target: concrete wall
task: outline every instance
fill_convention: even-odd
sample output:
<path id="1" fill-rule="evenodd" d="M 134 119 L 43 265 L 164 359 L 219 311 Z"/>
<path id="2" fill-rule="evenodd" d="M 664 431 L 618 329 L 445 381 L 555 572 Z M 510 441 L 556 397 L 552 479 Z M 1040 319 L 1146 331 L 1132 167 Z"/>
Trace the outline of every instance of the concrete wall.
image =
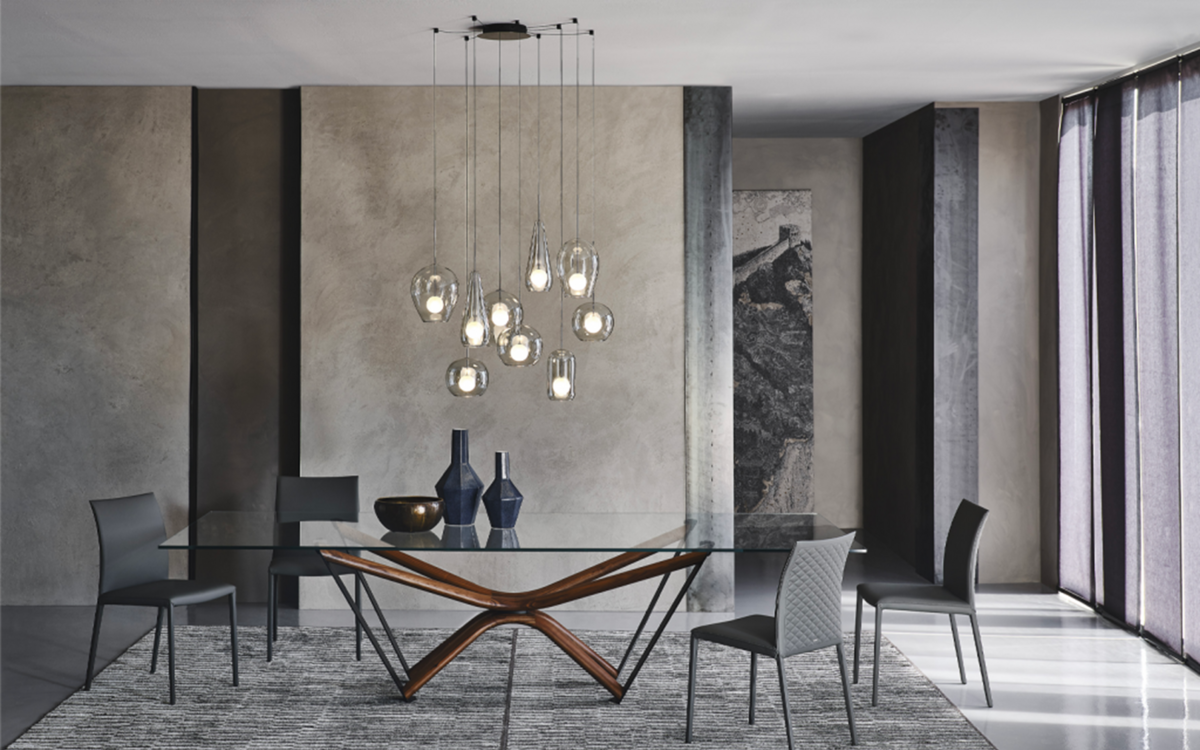
<path id="1" fill-rule="evenodd" d="M 862 526 L 861 423 L 861 321 L 862 139 L 733 139 L 733 185 L 735 190 L 812 189 L 813 283 L 814 449 L 815 509 L 842 527 L 855 528 Z"/>
<path id="2" fill-rule="evenodd" d="M 491 482 L 493 451 L 510 451 L 513 480 L 526 496 L 523 511 L 586 510 L 601 512 L 632 510 L 685 510 L 684 369 L 683 93 L 680 87 L 601 88 L 597 91 L 596 229 L 602 263 L 596 298 L 615 310 L 616 330 L 605 343 L 582 344 L 567 329 L 566 344 L 577 356 L 576 400 L 554 404 L 546 398 L 545 365 L 519 370 L 504 367 L 490 350 L 481 354 L 493 376 L 488 392 L 479 399 L 455 399 L 443 385 L 446 366 L 463 355 L 456 324 L 421 324 L 408 296 L 409 279 L 432 258 L 432 88 L 305 88 L 302 92 L 302 472 L 307 475 L 359 474 L 363 512 L 381 495 L 428 494 L 449 461 L 450 430 L 469 428 L 472 462 L 485 482 Z M 462 92 L 443 89 L 439 97 L 439 259 L 465 280 Z M 516 210 L 516 136 L 505 139 L 504 285 L 512 287 L 535 215 L 534 96 L 526 89 L 523 164 L 526 179 L 520 222 Z M 487 553 L 441 553 L 438 562 L 491 586 L 529 588 L 601 558 L 522 554 L 499 566 Z M 488 291 L 496 285 L 496 89 L 479 89 L 479 266 Z M 543 211 L 552 249 L 560 246 L 558 91 L 543 92 Z M 559 299 L 525 293 L 527 319 L 554 349 L 558 342 Z M 599 609 L 641 608 L 655 585 L 651 582 L 580 603 Z M 439 608 L 454 606 L 446 600 L 399 587 L 379 587 L 384 606 Z M 344 607 L 336 589 L 327 581 L 303 581 L 302 607 Z M 566 233 L 574 234 L 574 129 L 567 117 Z M 582 234 L 590 238 L 589 126 L 583 131 Z M 504 91 L 507 116 L 515 117 L 515 89 Z"/>
<path id="3" fill-rule="evenodd" d="M 2 223 L 2 432 L 3 604 L 94 604 L 99 550 L 88 500 L 152 491 L 159 497 L 169 534 L 186 525 L 188 508 L 190 300 L 191 91 L 184 87 L 31 88 L 5 87 L 0 102 Z M 184 556 L 172 559 L 173 575 L 186 575 Z"/>
<path id="4" fill-rule="evenodd" d="M 1037 102 L 937 104 L 948 107 L 978 107 L 980 115 L 979 162 L 979 502 L 991 511 L 981 549 L 981 582 L 1029 582 L 1041 580 L 1040 508 L 1041 500 L 1039 311 L 1039 226 L 1040 116 Z"/>

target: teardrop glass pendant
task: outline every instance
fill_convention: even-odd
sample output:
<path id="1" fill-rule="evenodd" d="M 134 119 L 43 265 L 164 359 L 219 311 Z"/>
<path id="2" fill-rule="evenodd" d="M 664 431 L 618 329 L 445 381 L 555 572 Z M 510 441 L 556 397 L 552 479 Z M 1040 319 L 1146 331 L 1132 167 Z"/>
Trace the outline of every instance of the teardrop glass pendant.
<path id="1" fill-rule="evenodd" d="M 501 333 L 512 329 L 520 325 L 523 320 L 523 307 L 520 301 L 512 294 L 502 289 L 498 289 L 485 296 L 485 307 L 493 336 L 498 340 Z"/>
<path id="2" fill-rule="evenodd" d="M 598 274 L 598 256 L 592 244 L 580 239 L 572 239 L 565 242 L 558 254 L 556 272 L 567 294 L 575 298 L 591 297 Z"/>
<path id="3" fill-rule="evenodd" d="M 574 399 L 575 357 L 570 351 L 563 349 L 553 351 L 548 360 L 548 397 L 553 401 L 568 401 Z"/>
<path id="4" fill-rule="evenodd" d="M 464 357 L 451 363 L 446 372 L 446 385 L 453 396 L 468 398 L 482 395 L 486 392 L 489 381 L 489 374 L 486 366 L 482 361 L 468 357 Z"/>
<path id="5" fill-rule="evenodd" d="M 543 340 L 537 330 L 525 325 L 521 325 L 503 332 L 497 337 L 498 356 L 505 365 L 513 367 L 526 367 L 537 363 L 540 359 L 543 345 Z"/>
<path id="6" fill-rule="evenodd" d="M 572 330 L 580 341 L 604 341 L 611 335 L 614 325 L 614 317 L 611 309 L 600 303 L 586 302 L 577 308 L 572 317 Z"/>
<path id="7" fill-rule="evenodd" d="M 486 346 L 490 341 L 490 327 L 485 307 L 481 275 L 476 271 L 472 271 L 469 284 L 466 304 L 463 314 L 460 336 L 463 346 L 475 348 Z"/>
<path id="8" fill-rule="evenodd" d="M 458 294 L 458 281 L 456 276 L 449 268 L 433 264 L 420 269 L 413 277 L 410 287 L 410 296 L 423 322 L 444 322 L 450 319 Z"/>
<path id="9" fill-rule="evenodd" d="M 524 281 L 527 289 L 533 292 L 542 292 L 549 291 L 553 285 L 553 278 L 546 231 L 544 225 L 540 218 L 534 224 L 530 243 L 529 254 Z"/>

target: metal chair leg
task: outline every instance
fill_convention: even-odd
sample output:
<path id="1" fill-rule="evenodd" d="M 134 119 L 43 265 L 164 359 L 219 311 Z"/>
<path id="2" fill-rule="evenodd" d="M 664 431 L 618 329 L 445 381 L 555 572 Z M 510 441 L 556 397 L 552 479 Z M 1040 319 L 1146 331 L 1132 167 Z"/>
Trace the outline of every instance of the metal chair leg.
<path id="1" fill-rule="evenodd" d="M 273 655 L 274 628 L 276 615 L 276 577 L 273 573 L 268 575 L 267 622 L 267 662 L 272 661 Z"/>
<path id="2" fill-rule="evenodd" d="M 856 731 L 851 696 L 843 645 L 839 643 L 836 646 L 846 708 L 848 719 L 852 745 L 857 745 L 857 740 Z"/>
<path id="3" fill-rule="evenodd" d="M 157 609 L 157 619 L 150 671 L 151 675 L 156 672 L 156 668 L 161 637 L 161 633 L 164 614 L 162 606 Z"/>
<path id="4" fill-rule="evenodd" d="M 958 664 L 960 675 L 961 684 L 967 684 L 965 669 L 959 634 L 954 614 L 952 613 L 949 615 Z"/>
<path id="5" fill-rule="evenodd" d="M 96 608 L 93 631 L 90 648 L 84 690 L 90 690 L 96 655 L 104 605 L 98 603 Z"/>
<path id="6" fill-rule="evenodd" d="M 989 708 L 993 707 L 993 701 L 986 666 L 980 632 L 978 626 L 976 614 L 973 613 L 969 616 L 971 621 L 977 653 L 980 665 L 985 694 L 987 704 Z"/>
<path id="7" fill-rule="evenodd" d="M 794 750 L 794 744 L 786 680 L 784 661 L 782 657 L 778 656 L 776 658 L 778 668 L 784 713 L 785 726 L 787 735 L 789 750 Z"/>
<path id="8" fill-rule="evenodd" d="M 685 742 L 689 744 L 692 740 L 695 685 L 696 673 L 696 664 L 698 649 L 698 639 L 693 636 L 691 639 L 689 669 L 687 701 Z"/>
<path id="9" fill-rule="evenodd" d="M 756 684 L 757 662 L 757 652 L 751 652 L 750 677 L 749 724 L 755 724 L 756 702 Z"/>
<path id="10" fill-rule="evenodd" d="M 875 612 L 875 632 L 873 673 L 872 696 L 872 706 L 878 706 L 878 691 L 880 656 L 880 650 L 882 623 L 882 614 L 883 610 L 877 606 Z"/>
<path id="11" fill-rule="evenodd" d="M 169 604 L 166 608 L 167 612 L 168 632 L 168 650 L 169 672 L 169 701 L 172 706 L 176 703 L 175 678 L 175 644 L 174 621 L 174 606 Z"/>
<path id="12" fill-rule="evenodd" d="M 858 684 L 859 680 L 860 644 L 860 640 L 862 624 L 863 599 L 861 593 L 857 595 L 855 627 L 854 655 L 853 662 L 853 684 Z"/>
<path id="13" fill-rule="evenodd" d="M 362 657 L 362 628 L 358 618 L 355 618 L 355 633 L 356 643 L 355 652 L 357 661 L 361 661 Z M 362 580 L 361 575 L 355 575 L 355 603 L 361 613 L 362 610 Z"/>
<path id="14" fill-rule="evenodd" d="M 236 593 L 229 594 L 229 611 L 231 635 L 232 668 L 233 680 L 233 686 L 237 687 L 239 684 L 238 669 L 238 649 L 237 626 L 236 601 Z"/>

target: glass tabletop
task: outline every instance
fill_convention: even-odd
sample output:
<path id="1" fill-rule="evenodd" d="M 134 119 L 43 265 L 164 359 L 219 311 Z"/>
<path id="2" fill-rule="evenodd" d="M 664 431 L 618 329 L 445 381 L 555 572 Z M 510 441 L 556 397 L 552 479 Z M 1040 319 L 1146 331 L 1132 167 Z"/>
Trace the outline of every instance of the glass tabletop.
<path id="1" fill-rule="evenodd" d="M 287 525 L 277 524 L 272 513 L 213 511 L 159 545 L 168 549 L 303 549 L 441 551 L 613 552 L 642 551 L 789 552 L 796 541 L 830 539 L 847 533 L 817 513 L 772 514 L 709 514 L 692 516 L 682 513 L 551 513 L 523 512 L 514 529 L 491 529 L 482 513 L 474 526 L 452 526 L 441 524 L 432 530 L 418 533 L 392 532 L 366 513 L 358 522 L 308 521 Z M 852 551 L 865 553 L 865 548 L 856 542 Z M 280 541 L 299 538 L 297 543 Z"/>

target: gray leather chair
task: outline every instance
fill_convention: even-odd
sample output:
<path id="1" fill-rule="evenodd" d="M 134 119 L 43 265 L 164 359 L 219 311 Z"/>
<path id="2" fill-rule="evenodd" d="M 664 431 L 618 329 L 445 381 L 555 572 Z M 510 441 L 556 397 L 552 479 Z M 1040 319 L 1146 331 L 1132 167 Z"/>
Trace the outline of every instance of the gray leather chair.
<path id="1" fill-rule="evenodd" d="M 280 476 L 277 480 L 276 507 L 276 521 L 281 524 L 291 524 L 306 521 L 338 521 L 357 522 L 359 518 L 358 476 L 332 477 L 302 477 Z M 268 630 L 267 661 L 273 659 L 273 643 L 278 637 L 278 610 L 277 581 L 279 576 L 313 577 L 330 576 L 330 569 L 317 550 L 276 550 L 273 554 L 268 571 Z M 362 590 L 361 579 L 354 570 L 340 566 L 332 566 L 335 575 L 354 575 L 356 603 L 361 611 Z M 356 659 L 361 660 L 362 629 L 356 617 L 355 627 L 356 645 Z"/>
<path id="2" fill-rule="evenodd" d="M 238 686 L 238 655 L 236 613 L 236 590 L 233 585 L 186 580 L 168 579 L 168 552 L 158 547 L 167 537 L 160 507 L 152 493 L 91 502 L 99 537 L 100 555 L 99 591 L 84 689 L 90 690 L 104 607 L 109 605 L 150 606 L 159 609 L 150 672 L 156 671 L 164 611 L 168 625 L 169 695 L 171 705 L 176 703 L 175 667 L 174 607 L 205 602 L 229 596 L 233 685 Z"/>
<path id="3" fill-rule="evenodd" d="M 691 742 L 692 736 L 696 665 L 699 641 L 703 640 L 747 651 L 751 653 L 749 724 L 755 721 L 757 658 L 759 654 L 775 659 L 778 669 L 789 749 L 794 747 L 784 663 L 786 657 L 829 647 L 836 647 L 852 744 L 856 744 L 856 732 L 845 658 L 841 622 L 841 596 L 844 567 L 855 535 L 851 533 L 835 539 L 797 542 L 785 565 L 778 587 L 775 616 L 755 615 L 692 629 L 685 742 Z"/>
<path id="4" fill-rule="evenodd" d="M 883 611 L 888 609 L 949 614 L 962 685 L 967 683 L 960 640 L 955 615 L 969 616 L 973 632 L 988 708 L 993 705 L 975 607 L 975 574 L 982 530 L 988 514 L 987 510 L 964 499 L 960 504 L 951 523 L 944 552 L 943 584 L 861 583 L 857 590 L 854 665 L 854 683 L 858 684 L 861 625 L 864 600 L 875 607 L 875 638 L 872 695 L 872 705 L 878 705 L 879 655 Z"/>

